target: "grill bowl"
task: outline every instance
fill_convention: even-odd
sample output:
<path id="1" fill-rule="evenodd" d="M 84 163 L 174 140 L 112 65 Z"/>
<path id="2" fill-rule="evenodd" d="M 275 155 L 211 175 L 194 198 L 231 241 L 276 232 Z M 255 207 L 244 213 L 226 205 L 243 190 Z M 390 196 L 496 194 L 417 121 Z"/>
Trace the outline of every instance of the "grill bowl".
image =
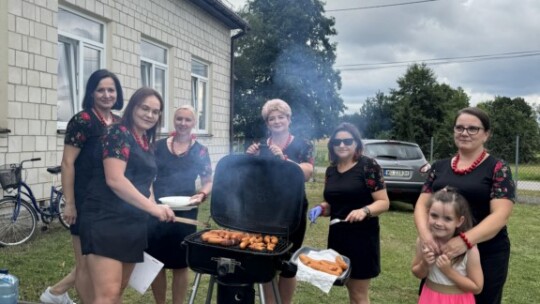
<path id="1" fill-rule="evenodd" d="M 189 267 L 196 272 L 209 274 L 219 277 L 221 281 L 225 281 L 237 283 L 263 283 L 270 282 L 276 274 L 277 270 L 282 269 L 283 259 L 293 245 L 284 238 L 279 237 L 278 243 L 273 251 L 256 251 L 249 249 L 240 249 L 239 245 L 227 247 L 204 242 L 201 238 L 202 234 L 211 229 L 206 229 L 190 235 L 185 238 L 183 244 L 187 249 L 186 259 Z"/>

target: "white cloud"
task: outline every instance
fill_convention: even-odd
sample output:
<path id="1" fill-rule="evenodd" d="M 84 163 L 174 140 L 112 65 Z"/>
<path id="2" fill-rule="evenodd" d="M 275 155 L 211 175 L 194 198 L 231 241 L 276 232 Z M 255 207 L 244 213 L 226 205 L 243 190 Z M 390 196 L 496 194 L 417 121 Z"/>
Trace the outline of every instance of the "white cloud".
<path id="1" fill-rule="evenodd" d="M 383 8 L 326 12 L 328 16 L 335 16 L 338 35 L 331 39 L 338 42 L 336 66 L 444 58 L 450 58 L 527 51 L 540 51 L 540 0 L 522 0 L 518 1 L 496 0 L 485 1 L 469 0 L 440 0 L 431 2 Z M 495 96 L 522 97 L 529 103 L 539 102 L 540 88 L 540 55 L 526 57 L 518 57 L 506 59 L 436 65 L 431 66 L 438 80 L 455 88 L 462 87 L 469 95 L 473 105 L 481 101 L 492 100 Z M 343 71 L 341 95 L 349 109 L 348 113 L 358 111 L 364 99 L 374 96 L 378 90 L 388 94 L 390 88 L 397 88 L 396 80 L 405 74 L 406 67 L 373 70 Z M 337 0 L 327 0 L 325 8 L 329 10 L 398 3 L 390 0 L 367 0 L 363 1 Z M 245 0 L 228 0 L 237 8 L 244 4 Z"/>

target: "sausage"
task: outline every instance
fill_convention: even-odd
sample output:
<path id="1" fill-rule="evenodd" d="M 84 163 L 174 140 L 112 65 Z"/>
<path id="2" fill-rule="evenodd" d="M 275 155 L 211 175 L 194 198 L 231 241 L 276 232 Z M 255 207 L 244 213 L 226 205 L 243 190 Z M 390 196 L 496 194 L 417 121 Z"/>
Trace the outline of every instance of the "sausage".
<path id="1" fill-rule="evenodd" d="M 343 269 L 336 263 L 331 261 L 325 260 L 316 260 L 307 256 L 308 255 L 302 254 L 299 257 L 300 261 L 305 265 L 314 269 L 320 271 L 333 275 L 339 276 L 343 273 Z"/>
<path id="2" fill-rule="evenodd" d="M 338 265 L 342 270 L 346 270 L 348 269 L 348 265 L 347 264 L 341 256 L 337 256 L 336 258 L 336 262 Z"/>

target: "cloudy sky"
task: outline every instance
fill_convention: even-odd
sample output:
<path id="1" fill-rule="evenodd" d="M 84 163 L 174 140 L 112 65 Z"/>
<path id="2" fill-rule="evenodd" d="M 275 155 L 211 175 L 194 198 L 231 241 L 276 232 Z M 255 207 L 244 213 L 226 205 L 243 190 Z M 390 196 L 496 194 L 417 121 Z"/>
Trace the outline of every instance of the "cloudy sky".
<path id="1" fill-rule="evenodd" d="M 397 88 L 396 80 L 405 74 L 408 64 L 425 61 L 434 72 L 439 82 L 446 83 L 454 88 L 461 87 L 470 96 L 472 105 L 485 100 L 492 100 L 495 96 L 522 97 L 530 103 L 540 104 L 540 17 L 540 0 L 433 0 L 429 1 L 409 0 L 326 0 L 326 15 L 335 17 L 338 35 L 331 39 L 337 43 L 337 57 L 335 68 L 342 71 L 342 84 L 341 95 L 348 109 L 348 113 L 357 112 L 366 98 L 372 97 L 379 91 L 386 93 L 392 88 Z M 244 5 L 246 0 L 227 0 L 236 10 Z"/>

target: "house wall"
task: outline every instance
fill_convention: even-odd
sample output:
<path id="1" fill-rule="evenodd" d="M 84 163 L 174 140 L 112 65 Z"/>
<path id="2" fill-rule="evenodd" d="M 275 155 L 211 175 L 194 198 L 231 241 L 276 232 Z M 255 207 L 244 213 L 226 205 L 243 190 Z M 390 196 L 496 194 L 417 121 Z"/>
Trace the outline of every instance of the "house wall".
<path id="1" fill-rule="evenodd" d="M 184 0 L 72 0 L 66 1 L 44 0 L 8 0 L 0 5 L 0 21 L 6 20 L 7 27 L 0 25 L 0 38 L 5 37 L 6 44 L 0 47 L 0 55 L 5 51 L 7 60 L 0 59 L 0 82 L 5 76 L 5 88 L 0 83 L 0 108 L 0 127 L 12 130 L 8 135 L 0 135 L 0 164 L 15 163 L 27 158 L 40 157 L 41 161 L 25 164 L 28 173 L 27 180 L 39 197 L 44 197 L 52 177 L 45 171 L 46 167 L 60 164 L 63 146 L 63 135 L 58 133 L 56 122 L 57 96 L 57 52 L 58 32 L 56 15 L 60 6 L 88 15 L 106 23 L 106 68 L 118 75 L 124 90 L 125 103 L 140 84 L 140 46 L 141 38 L 149 39 L 169 47 L 169 108 L 167 120 L 172 123 L 173 110 L 181 104 L 191 103 L 191 58 L 202 60 L 210 66 L 210 117 L 209 134 L 198 134 L 198 140 L 209 147 L 213 164 L 229 152 L 230 29 L 192 3 Z"/>

